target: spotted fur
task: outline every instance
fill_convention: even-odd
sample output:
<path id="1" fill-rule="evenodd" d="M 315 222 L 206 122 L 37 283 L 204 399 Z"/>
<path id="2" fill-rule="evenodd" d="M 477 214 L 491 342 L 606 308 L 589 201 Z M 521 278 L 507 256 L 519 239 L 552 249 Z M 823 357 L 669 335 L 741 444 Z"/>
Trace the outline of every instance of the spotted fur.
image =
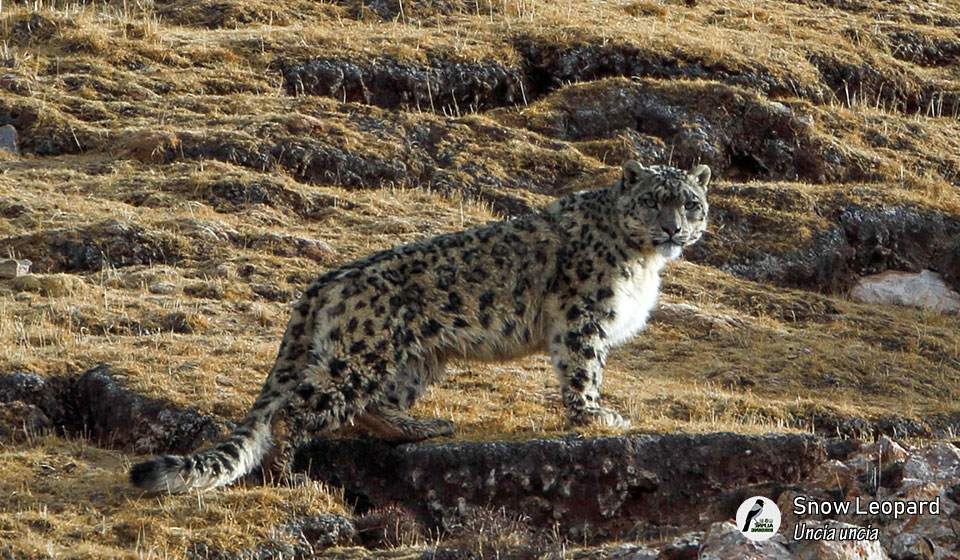
<path id="1" fill-rule="evenodd" d="M 665 166 L 645 167 L 634 161 L 624 164 L 621 179 L 607 189 L 571 194 L 532 214 L 377 252 L 318 277 L 296 303 L 274 365 L 258 398 L 234 432 L 210 449 L 188 456 L 163 457 L 135 465 L 130 472 L 132 483 L 149 491 L 176 493 L 225 485 L 259 465 L 275 442 L 271 434 L 278 418 L 304 416 L 310 420 L 293 435 L 334 430 L 352 421 L 391 441 L 414 441 L 453 433 L 453 423 L 444 419 L 417 420 L 404 413 L 430 384 L 443 377 L 445 364 L 451 359 L 506 360 L 547 350 L 560 380 L 562 398 L 570 425 L 599 424 L 622 427 L 628 424 L 617 412 L 600 406 L 601 375 L 609 352 L 642 329 L 659 291 L 659 273 L 667 262 L 700 238 L 706 228 L 709 169 L 701 165 L 688 172 Z"/>

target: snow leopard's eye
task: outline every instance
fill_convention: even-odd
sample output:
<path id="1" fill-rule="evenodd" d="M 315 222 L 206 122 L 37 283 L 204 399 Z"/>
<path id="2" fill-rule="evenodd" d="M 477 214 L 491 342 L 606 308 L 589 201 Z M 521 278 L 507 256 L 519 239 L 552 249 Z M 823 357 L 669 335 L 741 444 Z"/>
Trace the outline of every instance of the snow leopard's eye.
<path id="1" fill-rule="evenodd" d="M 658 205 L 657 201 L 652 198 L 646 198 L 642 200 L 644 204 L 647 208 L 649 208 L 653 209 L 658 207 Z"/>
<path id="2" fill-rule="evenodd" d="M 699 208 L 700 204 L 696 201 L 688 201 L 684 206 L 684 207 L 687 211 L 691 212 Z"/>

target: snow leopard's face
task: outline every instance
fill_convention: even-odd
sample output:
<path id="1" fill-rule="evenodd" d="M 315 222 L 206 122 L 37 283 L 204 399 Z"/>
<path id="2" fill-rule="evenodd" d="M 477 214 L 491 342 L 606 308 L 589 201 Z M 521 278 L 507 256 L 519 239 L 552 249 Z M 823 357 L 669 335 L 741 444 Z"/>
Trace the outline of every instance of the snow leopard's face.
<path id="1" fill-rule="evenodd" d="M 636 161 L 629 161 L 623 165 L 623 173 L 619 187 L 620 225 L 630 240 L 639 245 L 651 245 L 662 255 L 671 259 L 679 256 L 683 248 L 694 243 L 700 239 L 706 229 L 709 206 L 706 198 L 707 188 L 711 175 L 710 169 L 704 165 L 699 165 L 688 171 L 666 166 L 644 167 Z"/>

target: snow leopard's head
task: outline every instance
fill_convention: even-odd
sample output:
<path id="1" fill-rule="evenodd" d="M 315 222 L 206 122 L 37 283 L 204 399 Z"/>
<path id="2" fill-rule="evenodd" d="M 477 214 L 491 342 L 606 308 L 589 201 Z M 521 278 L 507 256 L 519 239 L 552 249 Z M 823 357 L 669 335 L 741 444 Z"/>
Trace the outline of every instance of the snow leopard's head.
<path id="1" fill-rule="evenodd" d="M 631 159 L 623 165 L 621 178 L 616 187 L 620 226 L 630 240 L 640 246 L 652 246 L 662 255 L 671 259 L 679 256 L 683 247 L 691 245 L 700 239 L 706 229 L 709 205 L 706 196 L 711 173 L 707 166 L 699 165 L 688 171 L 661 165 L 646 167 Z"/>

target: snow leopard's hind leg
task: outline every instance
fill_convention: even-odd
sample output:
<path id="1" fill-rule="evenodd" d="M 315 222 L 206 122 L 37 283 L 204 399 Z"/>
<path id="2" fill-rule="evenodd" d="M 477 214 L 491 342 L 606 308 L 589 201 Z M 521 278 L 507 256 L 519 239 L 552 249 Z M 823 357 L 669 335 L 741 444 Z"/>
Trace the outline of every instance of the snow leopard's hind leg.
<path id="1" fill-rule="evenodd" d="M 365 429 L 381 439 L 396 443 L 407 443 L 420 441 L 436 437 L 450 436 L 454 433 L 455 425 L 453 421 L 441 418 L 417 419 L 408 415 L 398 407 L 388 404 L 378 404 L 369 406 L 363 415 L 357 418 L 357 422 Z"/>
<path id="2" fill-rule="evenodd" d="M 397 443 L 406 443 L 452 435 L 456 425 L 451 420 L 439 418 L 417 419 L 408 415 L 405 410 L 412 406 L 417 398 L 425 392 L 427 387 L 445 376 L 445 357 L 438 353 L 430 353 L 409 358 L 396 378 L 388 382 L 382 393 L 376 401 L 367 406 L 363 414 L 356 419 L 361 428 L 386 441 Z"/>

